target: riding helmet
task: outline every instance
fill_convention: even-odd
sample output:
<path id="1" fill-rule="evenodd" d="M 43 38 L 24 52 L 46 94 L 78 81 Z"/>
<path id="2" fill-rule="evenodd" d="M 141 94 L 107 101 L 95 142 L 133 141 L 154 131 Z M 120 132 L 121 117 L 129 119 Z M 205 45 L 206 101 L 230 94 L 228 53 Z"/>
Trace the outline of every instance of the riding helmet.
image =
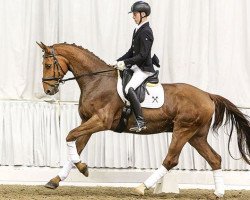
<path id="1" fill-rule="evenodd" d="M 146 16 L 149 16 L 151 12 L 151 8 L 150 8 L 149 4 L 143 1 L 138 1 L 134 3 L 131 7 L 131 11 L 128 13 L 137 12 L 141 12 L 139 13 L 144 12 L 145 12 Z"/>

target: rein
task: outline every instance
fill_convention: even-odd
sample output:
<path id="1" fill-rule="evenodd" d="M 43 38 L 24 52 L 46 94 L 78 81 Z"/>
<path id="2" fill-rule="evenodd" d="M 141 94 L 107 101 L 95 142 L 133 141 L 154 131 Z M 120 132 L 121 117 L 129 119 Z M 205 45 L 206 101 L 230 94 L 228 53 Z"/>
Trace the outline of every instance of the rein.
<path id="1" fill-rule="evenodd" d="M 67 81 L 78 79 L 84 76 L 88 76 L 95 75 L 107 72 L 114 71 L 116 70 L 114 69 L 109 69 L 111 70 L 96 71 L 98 72 L 87 73 L 81 74 L 77 76 L 65 79 L 59 79 L 59 82 L 62 83 L 66 82 Z"/>
<path id="2" fill-rule="evenodd" d="M 62 84 L 64 83 L 71 80 L 75 80 L 85 76 L 90 76 L 99 74 L 112 71 L 115 71 L 116 69 L 105 70 L 94 72 L 88 73 L 84 73 L 70 78 L 64 79 L 62 79 L 60 71 L 64 72 L 63 73 L 62 75 L 63 77 L 66 73 L 63 70 L 58 61 L 55 54 L 54 48 L 52 46 L 52 49 L 51 54 L 45 56 L 45 55 L 43 56 L 44 58 L 53 57 L 54 63 L 54 77 L 42 78 L 42 82 L 43 82 L 51 86 L 54 86 L 47 82 L 48 81 L 54 80 L 58 82 L 54 85 L 59 85 L 61 82 Z M 58 77 L 56 77 L 56 76 L 56 69 L 57 67 Z"/>

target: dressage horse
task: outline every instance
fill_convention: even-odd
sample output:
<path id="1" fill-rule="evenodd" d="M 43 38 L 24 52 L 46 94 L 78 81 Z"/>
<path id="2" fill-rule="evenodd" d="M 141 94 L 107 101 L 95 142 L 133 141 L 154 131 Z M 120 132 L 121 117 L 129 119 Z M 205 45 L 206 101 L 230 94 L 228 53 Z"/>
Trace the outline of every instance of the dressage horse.
<path id="1" fill-rule="evenodd" d="M 250 165 L 249 155 L 250 149 L 250 124 L 247 117 L 232 103 L 227 99 L 220 96 L 203 91 L 193 86 L 181 83 L 176 84 L 162 84 L 164 91 L 164 104 L 160 108 L 154 109 L 143 108 L 143 114 L 147 123 L 147 129 L 135 134 L 139 134 L 144 135 L 165 132 L 173 132 L 171 141 L 168 152 L 162 164 L 168 171 L 178 164 L 179 156 L 184 145 L 188 143 L 195 148 L 198 152 L 209 164 L 213 170 L 217 170 L 221 169 L 221 158 L 207 142 L 208 133 L 211 125 L 216 132 L 224 123 L 223 119 L 226 118 L 225 123 L 230 122 L 232 127 L 230 131 L 228 146 L 234 129 L 237 134 L 238 144 L 239 151 L 243 159 Z M 108 130 L 115 130 L 119 122 L 124 104 L 117 92 L 117 80 L 118 72 L 88 50 L 74 44 L 68 44 L 64 43 L 47 46 L 42 43 L 36 43 L 41 47 L 44 52 L 43 61 L 43 87 L 46 94 L 53 95 L 59 91 L 59 83 L 64 81 L 63 78 L 68 71 L 72 72 L 79 86 L 81 93 L 79 101 L 79 112 L 82 122 L 78 127 L 70 131 L 66 138 L 67 142 L 75 141 L 77 152 L 80 155 L 93 133 Z M 62 178 L 56 176 L 47 183 L 46 186 L 53 189 L 57 188 Z M 79 162 L 75 164 L 81 173 L 88 177 L 87 164 Z M 135 122 L 135 118 L 131 116 L 124 131 L 130 133 L 129 129 Z M 68 166 L 64 166 L 68 174 L 73 165 L 69 160 Z M 214 112 L 215 114 L 213 125 L 211 123 Z"/>

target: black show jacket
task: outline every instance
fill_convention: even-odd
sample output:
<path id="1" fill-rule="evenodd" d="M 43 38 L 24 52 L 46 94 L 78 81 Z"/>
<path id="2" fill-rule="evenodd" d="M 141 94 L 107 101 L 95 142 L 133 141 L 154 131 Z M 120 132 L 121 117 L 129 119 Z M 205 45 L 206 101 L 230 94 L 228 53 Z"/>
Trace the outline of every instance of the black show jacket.
<path id="1" fill-rule="evenodd" d="M 124 61 L 125 64 L 127 68 L 131 68 L 133 65 L 137 65 L 142 71 L 152 72 L 156 72 L 155 71 L 153 67 L 151 56 L 151 50 L 153 42 L 154 39 L 152 30 L 149 25 L 149 22 L 147 22 L 141 26 L 135 33 L 135 30 L 133 36 L 132 40 L 132 44 L 130 48 L 127 53 L 118 59 L 117 61 Z"/>

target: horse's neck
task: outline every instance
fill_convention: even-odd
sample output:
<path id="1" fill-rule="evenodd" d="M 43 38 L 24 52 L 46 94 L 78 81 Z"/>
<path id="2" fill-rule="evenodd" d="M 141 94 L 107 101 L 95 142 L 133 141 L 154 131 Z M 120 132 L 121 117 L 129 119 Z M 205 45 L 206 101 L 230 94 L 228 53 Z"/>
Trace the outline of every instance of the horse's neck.
<path id="1" fill-rule="evenodd" d="M 105 68 L 108 68 L 108 65 L 103 61 L 97 57 L 92 53 L 87 50 L 78 48 L 73 46 L 67 45 L 63 45 L 61 46 L 57 46 L 56 49 L 60 55 L 61 55 L 67 59 L 70 63 L 72 67 L 73 73 L 77 74 L 78 73 L 79 75 L 79 72 L 95 72 L 98 70 L 105 70 Z"/>
<path id="2" fill-rule="evenodd" d="M 72 73 L 75 75 L 73 76 L 78 76 L 84 74 L 89 74 L 105 70 L 107 70 L 111 69 L 105 62 L 96 57 L 91 53 L 84 49 L 80 49 L 76 47 L 67 45 L 64 46 L 58 46 L 56 49 L 60 55 L 64 57 L 69 61 Z M 101 77 L 97 75 L 98 76 L 85 76 L 81 78 L 77 79 L 78 84 L 81 90 L 81 91 L 86 90 L 88 86 L 91 88 L 91 84 L 88 83 L 93 82 L 97 82 L 101 84 L 102 80 L 98 81 Z"/>

